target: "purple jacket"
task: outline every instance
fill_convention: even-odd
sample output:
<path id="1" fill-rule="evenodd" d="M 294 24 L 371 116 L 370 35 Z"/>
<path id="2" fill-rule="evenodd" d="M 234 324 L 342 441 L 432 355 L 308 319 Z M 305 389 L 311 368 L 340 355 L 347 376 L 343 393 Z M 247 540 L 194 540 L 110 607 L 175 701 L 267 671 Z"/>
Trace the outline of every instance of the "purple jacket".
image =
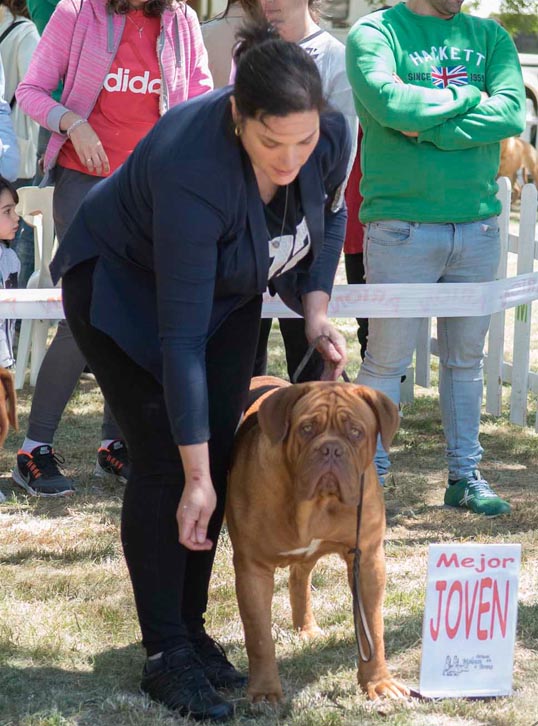
<path id="1" fill-rule="evenodd" d="M 16 96 L 21 109 L 41 125 L 53 131 L 45 156 L 45 168 L 49 169 L 54 165 L 60 150 L 67 137 L 59 128 L 60 119 L 69 110 L 85 118 L 91 113 L 117 51 L 126 21 L 125 15 L 111 14 L 106 10 L 106 0 L 61 0 L 45 29 L 24 79 L 18 86 Z M 174 8 L 163 13 L 157 47 L 162 83 L 160 106 L 161 116 L 172 106 L 211 90 L 213 86 L 199 24 L 196 14 L 187 4 L 175 2 Z M 64 86 L 60 104 L 51 95 L 63 78 Z"/>

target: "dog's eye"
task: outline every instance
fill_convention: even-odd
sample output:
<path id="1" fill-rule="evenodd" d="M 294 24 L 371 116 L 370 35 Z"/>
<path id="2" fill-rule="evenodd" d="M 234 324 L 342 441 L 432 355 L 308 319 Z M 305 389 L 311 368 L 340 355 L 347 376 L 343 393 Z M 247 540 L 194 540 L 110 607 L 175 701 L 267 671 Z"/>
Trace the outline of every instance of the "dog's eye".
<path id="1" fill-rule="evenodd" d="M 310 422 L 305 422 L 301 427 L 301 432 L 304 434 L 308 434 L 312 433 L 313 429 L 313 424 Z"/>
<path id="2" fill-rule="evenodd" d="M 350 434 L 353 438 L 358 439 L 362 436 L 362 430 L 357 427 L 353 426 L 349 429 Z"/>

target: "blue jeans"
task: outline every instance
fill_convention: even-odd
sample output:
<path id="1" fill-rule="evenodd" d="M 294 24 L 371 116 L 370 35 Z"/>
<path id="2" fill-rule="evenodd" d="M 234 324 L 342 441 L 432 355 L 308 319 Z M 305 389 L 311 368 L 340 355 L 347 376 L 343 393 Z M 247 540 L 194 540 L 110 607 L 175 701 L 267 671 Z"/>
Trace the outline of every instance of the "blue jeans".
<path id="1" fill-rule="evenodd" d="M 496 217 L 476 222 L 452 224 L 434 224 L 412 223 L 395 220 L 375 222 L 368 225 L 365 246 L 366 283 L 404 283 L 483 282 L 495 279 L 500 253 L 499 229 Z M 480 416 L 483 388 L 483 348 L 491 316 L 438 318 L 438 336 L 440 367 L 439 391 L 442 422 L 445 435 L 449 478 L 455 480 L 468 476 L 478 467 L 483 451 L 479 441 Z M 367 349 L 357 382 L 383 392 L 398 405 L 400 398 L 400 379 L 411 362 L 416 345 L 420 318 L 382 319 L 370 319 Z M 391 460 L 378 442 L 376 465 L 381 482 L 389 469 Z"/>

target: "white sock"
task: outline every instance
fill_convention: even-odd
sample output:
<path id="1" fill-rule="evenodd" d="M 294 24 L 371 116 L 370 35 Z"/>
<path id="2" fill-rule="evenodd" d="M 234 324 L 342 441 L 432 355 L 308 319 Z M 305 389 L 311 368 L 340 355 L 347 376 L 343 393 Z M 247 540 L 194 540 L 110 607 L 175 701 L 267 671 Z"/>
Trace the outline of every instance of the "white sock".
<path id="1" fill-rule="evenodd" d="M 158 653 L 151 656 L 148 656 L 148 660 L 151 661 L 153 661 L 159 659 L 163 654 L 163 652 L 162 651 Z"/>
<path id="2" fill-rule="evenodd" d="M 52 443 L 33 440 L 29 438 L 25 438 L 20 448 L 24 451 L 30 453 L 36 448 L 42 446 L 52 446 Z"/>

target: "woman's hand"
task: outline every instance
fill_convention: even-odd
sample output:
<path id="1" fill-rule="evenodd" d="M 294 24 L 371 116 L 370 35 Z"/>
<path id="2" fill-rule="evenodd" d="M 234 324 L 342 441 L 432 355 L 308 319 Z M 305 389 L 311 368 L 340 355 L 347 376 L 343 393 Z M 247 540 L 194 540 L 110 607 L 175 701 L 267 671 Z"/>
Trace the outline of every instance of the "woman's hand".
<path id="1" fill-rule="evenodd" d="M 213 542 L 207 538 L 207 530 L 209 521 L 216 507 L 216 496 L 210 473 L 208 447 L 207 443 L 178 446 L 185 474 L 185 487 L 179 503 L 176 516 L 179 530 L 179 542 L 192 551 L 208 550 L 212 548 Z"/>
<path id="2" fill-rule="evenodd" d="M 95 173 L 100 176 L 105 176 L 110 173 L 110 166 L 109 161 L 100 139 L 91 126 L 85 119 L 81 124 L 82 118 L 69 110 L 60 118 L 60 130 L 66 132 L 71 128 L 73 124 L 76 124 L 70 133 L 69 137 L 82 165 L 86 167 L 89 172 Z"/>
<path id="3" fill-rule="evenodd" d="M 313 291 L 302 296 L 305 324 L 305 331 L 309 344 L 314 344 L 324 360 L 325 364 L 322 380 L 336 381 L 341 375 L 347 361 L 347 351 L 345 338 L 330 321 L 327 316 L 329 296 L 321 291 Z"/>
<path id="4" fill-rule="evenodd" d="M 207 527 L 212 514 L 216 506 L 216 495 L 211 480 L 202 481 L 199 477 L 197 480 L 187 480 L 177 511 L 177 520 L 179 532 L 179 542 L 192 551 L 210 550 L 214 543 L 207 538 Z"/>
<path id="5" fill-rule="evenodd" d="M 99 138 L 89 123 L 86 122 L 73 129 L 70 138 L 81 163 L 89 169 L 87 170 L 100 176 L 107 176 L 110 172 L 110 165 L 107 155 Z"/>
<path id="6" fill-rule="evenodd" d="M 325 320 L 320 319 L 315 324 L 306 327 L 306 335 L 310 344 L 315 343 L 317 350 L 323 358 L 325 364 L 322 376 L 322 380 L 335 381 L 341 376 L 347 361 L 346 339 L 326 317 Z"/>

